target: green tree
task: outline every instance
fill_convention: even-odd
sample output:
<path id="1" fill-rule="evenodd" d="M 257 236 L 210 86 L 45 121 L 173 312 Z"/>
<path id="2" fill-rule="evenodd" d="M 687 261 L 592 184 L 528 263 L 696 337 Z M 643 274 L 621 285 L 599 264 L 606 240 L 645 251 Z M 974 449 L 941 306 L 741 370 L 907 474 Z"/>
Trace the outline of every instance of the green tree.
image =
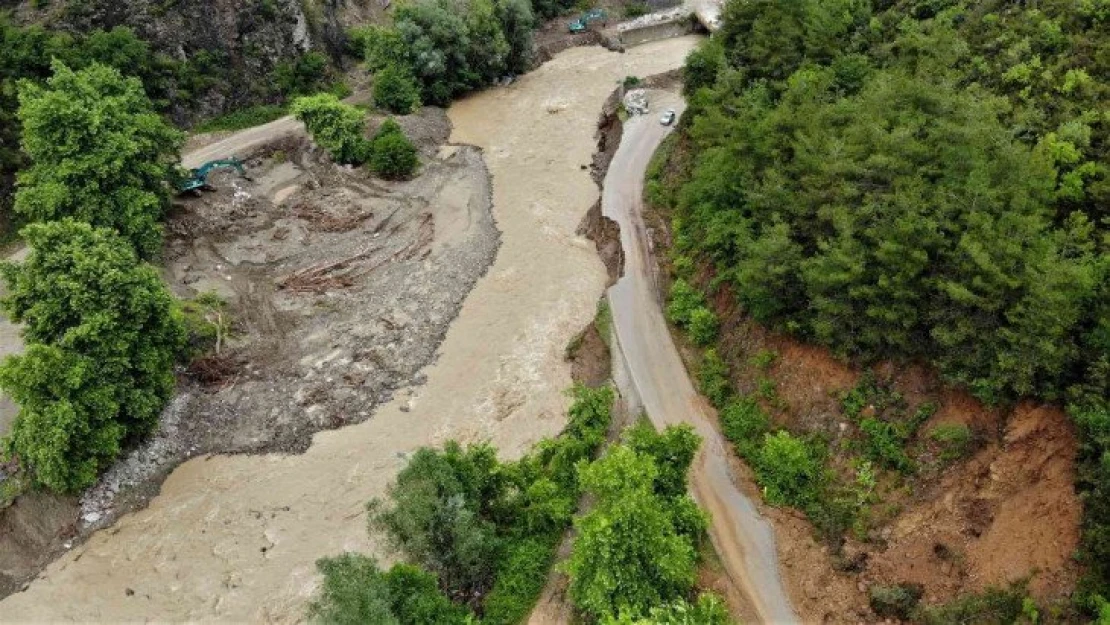
<path id="1" fill-rule="evenodd" d="M 76 72 L 55 61 L 52 76 L 43 87 L 31 82 L 20 83 L 20 119 L 23 129 L 22 146 L 33 165 L 19 174 L 15 210 L 29 221 L 48 221 L 71 217 L 98 226 L 113 228 L 130 242 L 146 259 L 157 254 L 161 246 L 160 220 L 169 203 L 168 179 L 178 160 L 183 136 L 157 116 L 138 79 L 125 78 L 116 70 L 97 64 Z"/>
<path id="2" fill-rule="evenodd" d="M 505 63 L 507 71 L 519 74 L 524 73 L 531 67 L 533 48 L 533 33 L 535 22 L 531 3 L 527 0 L 499 0 L 495 5 L 495 10 L 500 21 L 502 31 L 508 46 Z"/>
<path id="3" fill-rule="evenodd" d="M 385 501 L 376 500 L 370 504 L 370 528 L 385 532 L 394 548 L 438 576 L 453 597 L 472 597 L 489 589 L 501 544 L 495 525 L 482 514 L 487 506 L 499 499 L 500 475 L 494 449 L 486 446 L 473 447 L 465 451 L 452 441 L 440 452 L 425 448 L 419 449 L 388 491 L 389 506 Z"/>
<path id="4" fill-rule="evenodd" d="M 372 142 L 370 165 L 374 172 L 386 179 L 401 179 L 411 176 L 419 166 L 419 160 L 416 148 L 394 121 L 389 118 L 382 126 L 376 134 Z"/>
<path id="5" fill-rule="evenodd" d="M 770 502 L 777 505 L 788 505 L 804 509 L 809 505 L 815 503 L 819 495 L 824 471 L 823 464 L 815 452 L 805 441 L 795 437 L 785 431 L 780 431 L 773 434 L 766 434 L 762 445 L 755 460 L 755 469 L 765 497 Z"/>
<path id="6" fill-rule="evenodd" d="M 389 65 L 375 73 L 373 89 L 373 94 L 375 105 L 396 114 L 406 115 L 414 111 L 420 105 L 419 90 L 413 78 L 403 69 L 396 65 Z"/>
<path id="7" fill-rule="evenodd" d="M 671 516 L 653 490 L 658 471 L 652 458 L 624 446 L 617 446 L 601 459 L 581 469 L 581 481 L 587 491 L 597 498 L 596 508 L 576 520 L 578 535 L 566 568 L 570 579 L 570 596 L 577 607 L 597 617 L 612 617 L 623 613 L 635 617 L 646 616 L 651 608 L 682 597 L 693 586 L 696 555 L 690 540 L 676 530 Z"/>
<path id="8" fill-rule="evenodd" d="M 32 251 L 24 263 L 0 266 L 9 293 L 0 303 L 13 322 L 22 323 L 29 348 L 26 355 L 11 357 L 0 366 L 0 384 L 21 407 L 7 447 L 29 467 L 37 481 L 57 491 L 75 491 L 92 483 L 98 471 L 114 459 L 124 438 L 149 433 L 174 388 L 173 361 L 185 343 L 182 319 L 156 269 L 139 261 L 129 244 L 111 231 L 68 219 L 27 226 L 22 233 Z"/>
<path id="9" fill-rule="evenodd" d="M 327 150 L 337 162 L 347 164 L 361 164 L 369 158 L 371 153 L 371 144 L 364 136 L 365 128 L 365 117 L 362 111 L 340 101 L 335 95 L 323 93 L 299 98 L 292 104 L 292 111 L 296 118 L 303 122 L 315 141 Z"/>
<path id="10" fill-rule="evenodd" d="M 440 592 L 435 576 L 411 565 L 397 564 L 387 571 L 381 571 L 373 558 L 351 553 L 346 553 L 338 557 L 322 559 L 317 562 L 317 568 L 325 578 L 316 598 L 309 604 L 308 615 L 313 621 L 338 625 L 348 624 L 413 625 L 462 625 L 471 621 L 467 610 L 454 604 Z"/>

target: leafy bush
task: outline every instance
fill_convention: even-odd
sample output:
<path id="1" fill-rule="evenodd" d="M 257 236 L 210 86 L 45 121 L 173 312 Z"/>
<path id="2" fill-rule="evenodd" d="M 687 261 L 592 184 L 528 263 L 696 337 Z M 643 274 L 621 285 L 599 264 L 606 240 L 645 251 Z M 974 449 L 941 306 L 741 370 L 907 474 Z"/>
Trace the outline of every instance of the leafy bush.
<path id="1" fill-rule="evenodd" d="M 174 387 L 173 363 L 185 340 L 182 320 L 156 268 L 139 262 L 130 244 L 112 231 L 67 219 L 27 226 L 22 233 L 32 251 L 23 263 L 0 265 L 9 292 L 0 303 L 12 322 L 22 323 L 28 348 L 25 354 L 8 358 L 0 367 L 0 385 L 21 408 L 5 448 L 20 459 L 38 483 L 59 492 L 74 492 L 92 484 L 100 470 L 116 458 L 125 437 L 149 433 Z"/>
<path id="2" fill-rule="evenodd" d="M 871 608 L 879 617 L 899 619 L 905 621 L 910 619 L 918 603 L 923 595 L 923 588 L 917 584 L 901 584 L 903 585 L 889 586 L 873 585 L 868 588 L 869 601 Z"/>
<path id="3" fill-rule="evenodd" d="M 729 376 L 728 366 L 715 350 L 711 348 L 705 351 L 698 372 L 699 389 L 710 401 L 715 406 L 720 407 L 726 404 L 733 392 Z"/>
<path id="4" fill-rule="evenodd" d="M 419 165 L 419 160 L 415 146 L 411 143 L 394 121 L 390 119 L 385 122 L 375 136 L 372 143 L 370 165 L 374 172 L 386 179 L 399 179 L 411 176 Z"/>
<path id="5" fill-rule="evenodd" d="M 864 435 L 864 451 L 866 456 L 884 466 L 905 473 L 913 472 L 914 466 L 904 450 L 905 441 L 892 423 L 869 417 L 862 420 L 859 425 L 861 431 Z"/>
<path id="6" fill-rule="evenodd" d="M 700 438 L 695 432 L 692 426 L 685 424 L 668 426 L 660 434 L 648 423 L 642 423 L 627 429 L 624 436 L 626 445 L 636 452 L 650 456 L 654 461 L 657 472 L 654 482 L 654 492 L 661 497 L 674 498 L 684 496 L 687 490 L 687 475 L 695 454 L 700 444 Z"/>
<path id="7" fill-rule="evenodd" d="M 515 625 L 524 621 L 533 608 L 545 585 L 554 555 L 555 545 L 548 541 L 533 539 L 523 539 L 512 543 L 508 546 L 499 566 L 495 584 L 483 602 L 483 623 L 490 625 Z"/>
<path id="8" fill-rule="evenodd" d="M 960 459 L 970 452 L 973 441 L 972 433 L 966 424 L 958 423 L 946 423 L 937 425 L 929 433 L 929 437 L 941 446 L 941 460 L 945 462 L 952 462 Z"/>
<path id="9" fill-rule="evenodd" d="M 319 52 L 309 51 L 290 61 L 283 61 L 277 64 L 274 70 L 272 79 L 281 94 L 287 97 L 294 97 L 305 96 L 322 91 L 327 91 L 332 84 L 332 79 L 327 57 Z"/>
<path id="10" fill-rule="evenodd" d="M 472 596 L 483 593 L 491 584 L 500 543 L 494 523 L 480 513 L 495 498 L 499 478 L 494 450 L 487 446 L 471 447 L 464 451 L 457 443 L 449 442 L 442 452 L 420 448 L 387 491 L 391 506 L 380 500 L 372 501 L 369 507 L 371 528 L 385 532 L 393 547 L 440 578 L 446 590 L 453 596 Z"/>
<path id="11" fill-rule="evenodd" d="M 967 623 L 979 625 L 1004 625 L 1018 622 L 1025 611 L 1025 588 L 1019 584 L 1006 589 L 989 588 L 981 593 L 961 596 L 943 605 L 923 607 L 914 615 L 916 621 L 926 625 L 948 625 L 954 623 Z"/>
<path id="12" fill-rule="evenodd" d="M 735 398 L 728 402 L 720 412 L 720 419 L 724 435 L 734 445 L 741 456 L 751 461 L 756 458 L 762 442 L 770 426 L 770 419 L 761 407 L 756 399 L 749 396 Z"/>
<path id="13" fill-rule="evenodd" d="M 161 250 L 161 228 L 159 222 L 169 202 L 166 182 L 178 161 L 183 135 L 165 123 L 155 112 L 138 79 L 123 77 L 117 70 L 97 64 L 76 72 L 56 60 L 52 65 L 53 75 L 43 87 L 31 82 L 21 83 L 19 118 L 23 127 L 22 147 L 33 164 L 19 174 L 19 189 L 15 198 L 14 211 L 30 222 L 45 222 L 70 217 L 97 226 L 112 228 L 125 237 L 145 259 L 153 256 Z"/>
<path id="14" fill-rule="evenodd" d="M 687 328 L 693 341 L 700 346 L 705 346 L 710 344 L 716 340 L 718 329 L 718 320 L 716 314 L 703 305 L 694 309 L 690 314 L 689 320 Z"/>
<path id="15" fill-rule="evenodd" d="M 733 622 L 722 599 L 713 593 L 701 593 L 694 605 L 682 599 L 669 604 L 652 608 L 646 618 L 634 618 L 626 613 L 619 617 L 602 619 L 602 625 L 729 625 Z"/>
<path id="16" fill-rule="evenodd" d="M 442 107 L 461 94 L 488 85 L 508 73 L 523 73 L 531 64 L 533 15 L 530 3 L 523 0 L 468 0 L 461 5 L 445 0 L 419 0 L 398 7 L 394 15 L 394 28 L 360 31 L 360 37 L 364 39 L 368 66 L 375 72 L 393 63 L 407 70 L 421 87 L 421 101 Z"/>
<path id="17" fill-rule="evenodd" d="M 772 434 L 766 434 L 754 462 L 754 469 L 766 500 L 771 504 L 793 506 L 804 510 L 819 500 L 824 478 L 824 467 L 821 457 L 813 446 L 785 431 Z"/>
<path id="18" fill-rule="evenodd" d="M 637 2 L 631 2 L 624 7 L 624 16 L 629 19 L 633 19 L 647 14 L 651 12 L 650 7 L 644 2 Z"/>
<path id="19" fill-rule="evenodd" d="M 365 124 L 364 113 L 358 109 L 342 102 L 332 94 L 317 94 L 296 99 L 290 109 L 295 117 L 303 122 L 315 141 L 327 150 L 337 162 L 348 164 L 361 164 L 371 156 L 371 143 L 364 138 Z"/>
<path id="20" fill-rule="evenodd" d="M 666 308 L 666 316 L 671 322 L 684 327 L 690 323 L 691 317 L 695 310 L 704 306 L 704 299 L 700 293 L 685 280 L 680 278 L 676 280 L 671 286 L 669 301 Z"/>
<path id="21" fill-rule="evenodd" d="M 198 294 L 194 299 L 182 301 L 178 304 L 185 327 L 187 356 L 195 356 L 214 349 L 218 354 L 231 331 L 231 321 L 226 302 L 212 290 Z"/>
<path id="22" fill-rule="evenodd" d="M 373 88 L 373 96 L 375 105 L 396 114 L 406 115 L 413 112 L 420 104 L 419 91 L 414 79 L 408 74 L 406 70 L 396 65 L 389 65 L 375 73 Z"/>

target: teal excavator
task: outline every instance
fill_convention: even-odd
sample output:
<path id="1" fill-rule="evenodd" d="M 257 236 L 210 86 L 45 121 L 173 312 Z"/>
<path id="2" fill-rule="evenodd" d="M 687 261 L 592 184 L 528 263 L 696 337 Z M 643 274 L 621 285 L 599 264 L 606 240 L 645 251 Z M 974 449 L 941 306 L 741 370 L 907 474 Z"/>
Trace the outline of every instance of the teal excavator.
<path id="1" fill-rule="evenodd" d="M 216 169 L 229 168 L 237 170 L 242 177 L 247 177 L 242 161 L 237 158 L 211 160 L 197 168 L 189 170 L 177 185 L 179 193 L 194 192 L 210 188 L 207 182 L 208 175 Z"/>

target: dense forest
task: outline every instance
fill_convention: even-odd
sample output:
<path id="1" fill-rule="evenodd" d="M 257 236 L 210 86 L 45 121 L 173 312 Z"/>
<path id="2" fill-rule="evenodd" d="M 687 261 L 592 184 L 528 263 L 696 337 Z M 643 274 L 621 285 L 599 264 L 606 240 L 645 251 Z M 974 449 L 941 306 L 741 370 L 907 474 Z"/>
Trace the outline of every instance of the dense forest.
<path id="1" fill-rule="evenodd" d="M 1088 572 L 1077 595 L 1093 611 L 1110 592 L 1110 111 L 1110 2 L 1103 0 L 1046 0 L 1038 2 L 935 0 L 734 0 L 726 5 L 722 30 L 689 58 L 685 71 L 690 108 L 683 122 L 683 153 L 669 164 L 676 174 L 648 186 L 653 200 L 674 210 L 676 266 L 711 265 L 714 278 L 707 288 L 728 284 L 751 316 L 767 326 L 821 344 L 851 361 L 866 363 L 884 359 L 929 362 L 947 379 L 992 404 L 1034 397 L 1066 404 L 1081 437 L 1079 481 L 1086 517 L 1081 558 Z M 701 295 L 679 292 L 671 319 L 698 326 L 681 308 Z"/>

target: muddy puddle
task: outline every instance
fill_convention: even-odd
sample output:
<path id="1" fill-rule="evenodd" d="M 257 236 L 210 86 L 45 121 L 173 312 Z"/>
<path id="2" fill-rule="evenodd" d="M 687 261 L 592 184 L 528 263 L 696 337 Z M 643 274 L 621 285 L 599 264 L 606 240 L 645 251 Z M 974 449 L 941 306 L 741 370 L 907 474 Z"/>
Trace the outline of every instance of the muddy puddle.
<path id="1" fill-rule="evenodd" d="M 591 244 L 573 233 L 599 192 L 588 174 L 599 107 L 619 80 L 628 75 L 649 75 L 678 67 L 698 39 L 689 37 L 648 44 L 620 55 L 598 48 L 570 49 L 508 88 L 485 92 L 452 107 L 453 141 L 482 146 L 493 181 L 493 212 L 503 239 L 496 261 L 467 298 L 422 386 L 401 392 L 365 423 L 316 435 L 312 446 L 303 455 L 203 456 L 183 464 L 168 477 L 160 494 L 145 510 L 126 516 L 51 565 L 28 589 L 0 603 L 4 620 L 145 620 L 291 621 L 300 618 L 317 582 L 314 560 L 346 550 L 374 551 L 365 529 L 364 502 L 382 492 L 414 448 L 454 438 L 470 441 L 488 438 L 510 456 L 561 428 L 570 376 L 563 355 L 567 341 L 589 321 L 606 283 L 605 271 Z M 452 227 L 463 229 L 465 217 L 459 213 Z M 282 192 L 281 180 L 275 182 L 274 194 Z"/>

